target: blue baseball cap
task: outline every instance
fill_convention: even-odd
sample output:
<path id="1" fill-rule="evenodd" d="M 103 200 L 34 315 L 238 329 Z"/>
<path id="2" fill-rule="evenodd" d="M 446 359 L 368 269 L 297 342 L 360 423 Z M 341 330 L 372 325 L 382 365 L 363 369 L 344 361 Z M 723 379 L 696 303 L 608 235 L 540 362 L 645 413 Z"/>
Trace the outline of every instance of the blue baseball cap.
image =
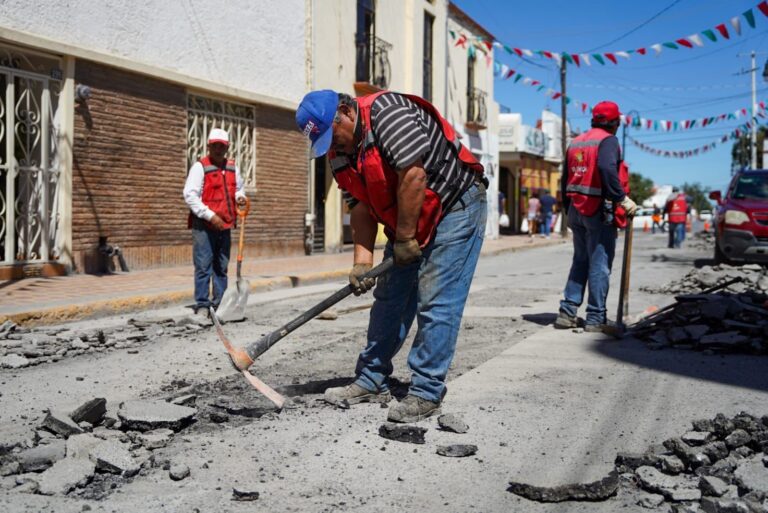
<path id="1" fill-rule="evenodd" d="M 337 109 L 339 101 L 339 94 L 332 90 L 317 90 L 309 93 L 304 97 L 296 111 L 296 122 L 300 131 L 311 140 L 311 158 L 317 158 L 326 154 L 330 148 L 333 134 L 332 125 Z"/>

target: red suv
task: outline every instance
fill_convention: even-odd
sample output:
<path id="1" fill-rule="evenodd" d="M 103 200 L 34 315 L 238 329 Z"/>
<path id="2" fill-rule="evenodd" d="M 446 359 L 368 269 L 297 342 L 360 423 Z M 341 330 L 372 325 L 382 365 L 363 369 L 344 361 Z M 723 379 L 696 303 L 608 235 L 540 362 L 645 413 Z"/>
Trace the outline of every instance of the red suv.
<path id="1" fill-rule="evenodd" d="M 745 170 L 737 173 L 732 179 L 725 198 L 721 197 L 720 191 L 712 191 L 708 196 L 719 204 L 714 224 L 716 237 L 714 258 L 716 262 L 745 262 L 768 263 L 768 170 Z"/>

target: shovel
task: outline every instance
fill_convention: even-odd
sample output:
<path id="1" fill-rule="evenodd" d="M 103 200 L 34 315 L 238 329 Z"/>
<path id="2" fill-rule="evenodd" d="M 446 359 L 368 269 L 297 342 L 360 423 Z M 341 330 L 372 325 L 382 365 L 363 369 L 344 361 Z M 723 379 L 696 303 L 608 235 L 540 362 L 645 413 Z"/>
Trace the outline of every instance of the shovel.
<path id="1" fill-rule="evenodd" d="M 229 286 L 225 291 L 219 306 L 216 311 L 216 315 L 219 321 L 226 322 L 241 321 L 245 319 L 245 310 L 248 298 L 250 285 L 248 281 L 241 276 L 241 271 L 244 248 L 244 240 L 245 220 L 250 208 L 250 200 L 246 197 L 246 203 L 242 210 L 239 205 L 236 208 L 240 223 L 240 229 L 237 256 L 237 278 L 235 287 Z"/>

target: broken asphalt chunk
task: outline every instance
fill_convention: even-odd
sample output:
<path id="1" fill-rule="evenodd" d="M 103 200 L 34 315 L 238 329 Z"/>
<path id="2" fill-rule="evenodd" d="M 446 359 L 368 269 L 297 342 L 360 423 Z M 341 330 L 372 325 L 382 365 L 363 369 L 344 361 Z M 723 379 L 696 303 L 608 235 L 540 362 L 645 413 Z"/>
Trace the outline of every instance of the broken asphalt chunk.
<path id="1" fill-rule="evenodd" d="M 458 458 L 471 456 L 477 453 L 478 448 L 476 445 L 466 444 L 453 444 L 455 445 L 441 446 L 437 446 L 436 453 L 439 455 L 449 457 L 456 457 Z"/>
<path id="2" fill-rule="evenodd" d="M 85 486 L 92 478 L 95 472 L 95 465 L 90 461 L 78 458 L 66 458 L 57 462 L 50 468 L 41 474 L 38 481 L 39 485 L 39 493 L 46 495 L 65 494 L 77 487 Z"/>
<path id="3" fill-rule="evenodd" d="M 614 470 L 607 476 L 599 481 L 583 484 L 570 484 L 553 487 L 540 487 L 512 481 L 506 490 L 527 499 L 539 502 L 589 501 L 602 501 L 616 494 L 619 483 L 618 473 Z"/>
<path id="4" fill-rule="evenodd" d="M 401 442 L 420 444 L 425 444 L 425 434 L 428 429 L 427 428 L 405 424 L 383 423 L 379 429 L 379 435 L 384 438 Z"/>
<path id="5" fill-rule="evenodd" d="M 66 456 L 66 448 L 65 441 L 61 440 L 52 440 L 50 443 L 27 449 L 19 453 L 16 458 L 23 472 L 39 472 L 48 468 Z"/>
<path id="6" fill-rule="evenodd" d="M 190 475 L 190 470 L 188 466 L 184 464 L 175 464 L 170 467 L 169 472 L 169 476 L 172 480 L 177 481 L 182 480 L 186 478 Z"/>
<path id="7" fill-rule="evenodd" d="M 85 431 L 65 413 L 60 411 L 50 410 L 46 415 L 41 425 L 41 427 L 66 438 L 71 435 L 83 433 Z"/>
<path id="8" fill-rule="evenodd" d="M 70 418 L 76 423 L 87 422 L 95 426 L 101 422 L 106 413 L 106 398 L 95 398 L 88 401 L 76 409 L 70 414 Z"/>
<path id="9" fill-rule="evenodd" d="M 260 494 L 258 491 L 247 489 L 234 487 L 232 491 L 233 492 L 232 497 L 232 501 L 253 501 L 258 499 Z"/>
<path id="10" fill-rule="evenodd" d="M 698 488 L 697 483 L 690 480 L 682 476 L 669 476 L 652 467 L 646 466 L 638 468 L 635 472 L 640 486 L 646 491 L 654 493 L 659 493 L 669 500 L 674 501 L 686 501 L 699 500 L 701 497 L 701 492 Z"/>
<path id="11" fill-rule="evenodd" d="M 452 414 L 443 414 L 438 417 L 438 425 L 443 430 L 461 434 L 465 433 L 469 430 L 469 426 L 459 416 Z"/>
<path id="12" fill-rule="evenodd" d="M 177 432 L 191 422 L 197 411 L 193 408 L 171 404 L 163 401 L 145 401 L 135 400 L 122 403 L 117 413 L 124 427 L 130 430 L 147 431 L 163 428 L 167 428 Z"/>
<path id="13" fill-rule="evenodd" d="M 96 469 L 106 472 L 122 475 L 128 477 L 136 474 L 140 469 L 140 465 L 136 462 L 126 446 L 114 440 L 102 441 L 90 451 L 90 458 L 96 465 Z"/>

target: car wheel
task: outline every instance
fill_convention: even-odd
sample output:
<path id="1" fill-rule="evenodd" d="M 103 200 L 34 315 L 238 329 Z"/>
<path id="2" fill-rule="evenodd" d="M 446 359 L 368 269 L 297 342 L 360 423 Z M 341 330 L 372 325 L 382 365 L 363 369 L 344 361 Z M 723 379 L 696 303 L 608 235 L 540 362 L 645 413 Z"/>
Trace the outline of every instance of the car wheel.
<path id="1" fill-rule="evenodd" d="M 715 264 L 728 264 L 729 260 L 725 254 L 721 249 L 717 240 L 715 240 L 714 251 L 714 260 Z"/>

